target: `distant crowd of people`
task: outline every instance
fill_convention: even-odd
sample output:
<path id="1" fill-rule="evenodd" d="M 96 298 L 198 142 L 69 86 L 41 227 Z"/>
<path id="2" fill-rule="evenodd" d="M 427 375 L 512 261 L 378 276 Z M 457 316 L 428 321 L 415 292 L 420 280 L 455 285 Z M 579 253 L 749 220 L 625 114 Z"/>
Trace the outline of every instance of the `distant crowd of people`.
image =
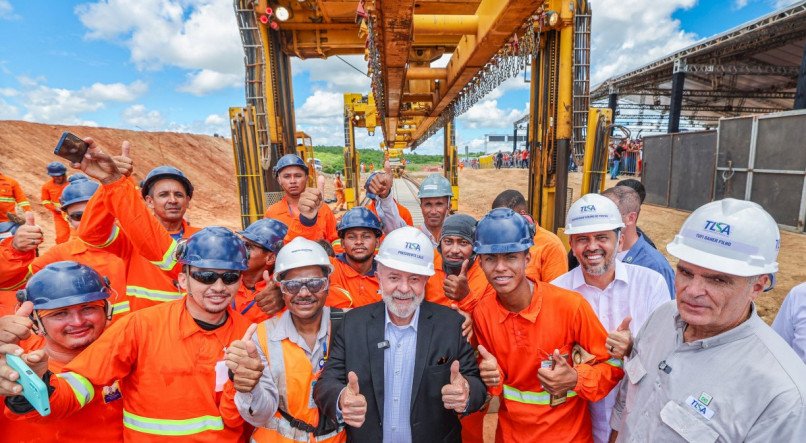
<path id="1" fill-rule="evenodd" d="M 610 179 L 616 179 L 619 174 L 634 175 L 640 175 L 642 159 L 643 145 L 643 140 L 639 139 L 633 140 L 625 138 L 617 142 L 611 142 L 609 149 L 610 169 Z"/>

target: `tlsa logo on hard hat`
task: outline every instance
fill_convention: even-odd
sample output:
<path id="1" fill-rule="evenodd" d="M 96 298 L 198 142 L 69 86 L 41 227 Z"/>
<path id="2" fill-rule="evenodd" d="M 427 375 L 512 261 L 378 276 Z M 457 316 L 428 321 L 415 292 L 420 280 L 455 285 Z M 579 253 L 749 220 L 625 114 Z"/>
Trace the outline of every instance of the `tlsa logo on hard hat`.
<path id="1" fill-rule="evenodd" d="M 595 206 L 593 205 L 586 205 L 580 207 L 580 212 L 591 212 L 596 210 Z"/>
<path id="2" fill-rule="evenodd" d="M 420 251 L 420 246 L 418 243 L 410 242 L 405 242 L 405 247 L 406 249 L 410 249 L 416 251 Z"/>
<path id="3" fill-rule="evenodd" d="M 704 227 L 705 230 L 718 233 L 729 237 L 731 227 L 729 224 L 708 220 L 707 220 Z"/>

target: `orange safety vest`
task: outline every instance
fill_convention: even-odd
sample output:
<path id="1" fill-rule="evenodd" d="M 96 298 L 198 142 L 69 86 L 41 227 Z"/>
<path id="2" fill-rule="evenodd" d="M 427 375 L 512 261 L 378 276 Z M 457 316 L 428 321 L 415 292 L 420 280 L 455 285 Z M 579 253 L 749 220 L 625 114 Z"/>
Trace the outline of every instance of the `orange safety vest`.
<path id="1" fill-rule="evenodd" d="M 64 189 L 67 185 L 69 181 L 65 180 L 63 184 L 56 184 L 52 178 L 42 186 L 41 193 L 41 204 L 53 214 L 54 225 L 56 236 L 56 243 L 59 244 L 66 242 L 70 238 L 73 231 L 70 226 L 61 210 L 60 197 Z"/>
<path id="2" fill-rule="evenodd" d="M 5 408 L 5 414 L 0 414 L 0 439 L 5 442 L 34 443 L 82 443 L 90 441 L 107 442 L 120 442 L 123 437 L 123 411 L 121 396 L 117 382 L 113 382 L 110 386 L 95 387 L 94 398 L 80 411 L 66 418 L 43 418 L 35 411 L 22 415 L 18 415 Z M 40 336 L 33 336 L 19 344 L 27 352 L 44 348 L 45 340 Z M 47 368 L 54 374 L 61 373 L 63 365 L 49 359 Z M 0 402 L 5 399 L 0 396 Z"/>
<path id="3" fill-rule="evenodd" d="M 321 369 L 314 370 L 304 350 L 287 338 L 280 341 L 270 340 L 268 335 L 281 319 L 276 317 L 259 324 L 256 332 L 260 346 L 268 361 L 272 377 L 278 389 L 279 396 L 278 407 L 291 416 L 314 427 L 318 425 L 320 418 L 318 407 L 312 404 L 313 388 L 321 373 Z M 278 411 L 270 420 L 267 428 L 256 428 L 251 441 L 259 443 L 295 443 L 300 442 L 335 443 L 346 442 L 346 433 L 342 426 L 329 433 L 319 436 L 292 426 L 290 421 Z"/>

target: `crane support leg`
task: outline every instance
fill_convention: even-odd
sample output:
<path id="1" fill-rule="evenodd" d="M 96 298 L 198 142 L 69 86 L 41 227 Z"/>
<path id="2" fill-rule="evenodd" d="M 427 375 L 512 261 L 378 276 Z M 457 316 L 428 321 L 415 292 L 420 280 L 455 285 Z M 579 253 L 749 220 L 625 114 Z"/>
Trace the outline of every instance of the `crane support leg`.
<path id="1" fill-rule="evenodd" d="M 451 211 L 458 211 L 459 199 L 458 170 L 458 162 L 457 149 L 455 145 L 455 124 L 453 119 L 444 126 L 444 161 L 443 168 L 444 176 L 448 179 L 451 184 L 452 188 Z"/>

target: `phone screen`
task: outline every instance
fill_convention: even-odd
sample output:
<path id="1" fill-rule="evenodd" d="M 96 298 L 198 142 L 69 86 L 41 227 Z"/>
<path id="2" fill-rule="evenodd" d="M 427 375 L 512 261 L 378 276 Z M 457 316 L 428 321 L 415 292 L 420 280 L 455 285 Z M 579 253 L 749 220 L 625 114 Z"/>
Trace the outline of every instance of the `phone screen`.
<path id="1" fill-rule="evenodd" d="M 66 159 L 72 163 L 80 163 L 84 157 L 89 146 L 79 137 L 69 132 L 64 132 L 61 137 L 54 151 L 54 154 Z"/>

